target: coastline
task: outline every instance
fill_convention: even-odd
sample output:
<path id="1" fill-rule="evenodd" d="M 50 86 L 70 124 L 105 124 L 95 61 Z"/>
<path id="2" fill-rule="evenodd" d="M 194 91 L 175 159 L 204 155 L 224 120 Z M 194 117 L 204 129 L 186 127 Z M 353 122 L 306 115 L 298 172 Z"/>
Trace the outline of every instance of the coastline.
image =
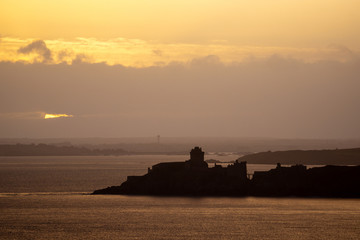
<path id="1" fill-rule="evenodd" d="M 128 176 L 126 181 L 119 185 L 93 191 L 93 194 L 113 194 L 136 195 L 173 196 L 244 196 L 279 197 L 294 196 L 298 197 L 353 198 L 360 198 L 360 166 L 333 166 L 329 165 L 321 167 L 315 167 L 307 169 L 305 165 L 282 166 L 279 162 L 275 168 L 268 171 L 256 171 L 252 174 L 248 174 L 247 169 L 247 163 L 236 160 L 234 163 L 224 167 L 215 163 L 211 169 L 204 160 L 204 153 L 198 146 L 190 151 L 190 160 L 183 162 L 173 162 L 159 163 L 148 169 L 148 173 L 142 176 Z"/>

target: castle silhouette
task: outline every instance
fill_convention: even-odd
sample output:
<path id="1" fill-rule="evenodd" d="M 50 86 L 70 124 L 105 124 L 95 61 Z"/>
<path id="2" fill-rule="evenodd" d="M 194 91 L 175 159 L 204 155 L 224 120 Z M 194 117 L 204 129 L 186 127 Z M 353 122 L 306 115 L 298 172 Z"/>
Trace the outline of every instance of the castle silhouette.
<path id="1" fill-rule="evenodd" d="M 148 173 L 143 176 L 128 176 L 126 181 L 119 186 L 114 186 L 94 191 L 93 194 L 115 194 L 138 195 L 157 195 L 180 196 L 292 196 L 311 197 L 315 196 L 322 197 L 353 197 L 360 198 L 360 166 L 329 166 L 312 168 L 308 169 L 303 165 L 297 165 L 289 167 L 284 167 L 278 164 L 276 168 L 268 171 L 255 171 L 251 179 L 247 173 L 247 163 L 236 161 L 226 167 L 219 165 L 209 168 L 204 159 L 204 153 L 200 147 L 195 147 L 190 152 L 190 159 L 184 162 L 165 162 L 157 164 L 148 169 Z"/>

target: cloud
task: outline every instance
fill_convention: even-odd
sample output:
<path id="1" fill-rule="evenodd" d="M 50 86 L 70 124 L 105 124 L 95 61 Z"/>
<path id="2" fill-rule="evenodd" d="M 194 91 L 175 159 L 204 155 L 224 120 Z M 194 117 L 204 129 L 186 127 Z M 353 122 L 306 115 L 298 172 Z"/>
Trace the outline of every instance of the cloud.
<path id="1" fill-rule="evenodd" d="M 44 119 L 48 119 L 61 118 L 69 118 L 73 117 L 73 115 L 65 114 L 54 114 L 46 113 L 44 117 Z"/>
<path id="2" fill-rule="evenodd" d="M 52 54 L 51 50 L 47 47 L 45 42 L 42 40 L 36 40 L 24 47 L 22 47 L 18 49 L 18 53 L 27 54 L 33 53 L 33 52 L 38 54 L 41 58 L 41 61 L 45 63 L 53 62 L 52 61 Z"/>
<path id="3" fill-rule="evenodd" d="M 327 47 L 334 52 L 334 55 L 337 55 L 337 58 L 343 61 L 354 60 L 359 59 L 359 55 L 358 54 L 347 47 L 343 45 L 337 44 L 332 44 Z"/>
<path id="4" fill-rule="evenodd" d="M 90 59 L 90 57 L 85 54 L 77 54 L 75 58 L 73 59 L 72 60 L 72 64 L 76 64 L 88 62 Z"/>
<path id="5" fill-rule="evenodd" d="M 153 54 L 157 56 L 162 56 L 163 54 L 163 52 L 162 51 L 158 49 L 155 49 L 151 52 L 155 53 Z"/>
<path id="6" fill-rule="evenodd" d="M 213 55 L 183 63 L 176 63 L 154 67 L 137 68 L 114 65 L 84 63 L 71 65 L 65 64 L 52 65 L 44 64 L 0 63 L 0 112 L 4 113 L 0 119 L 0 136 L 18 136 L 25 131 L 28 137 L 44 136 L 48 137 L 65 136 L 83 137 L 92 136 L 147 136 L 159 133 L 169 136 L 255 136 L 314 138 L 339 138 L 359 137 L 360 131 L 359 92 L 360 61 L 348 62 L 326 61 L 307 63 L 289 57 L 285 58 L 278 55 L 230 65 L 221 63 L 219 57 Z M 29 118 L 33 109 L 53 113 L 70 113 L 76 116 L 69 121 L 31 121 L 19 120 L 25 117 Z M 17 112 L 17 114 L 5 114 L 8 112 Z"/>
<path id="7" fill-rule="evenodd" d="M 61 62 L 67 62 L 73 58 L 74 54 L 74 52 L 68 49 L 66 49 L 59 51 L 57 54 L 57 60 Z"/>
<path id="8" fill-rule="evenodd" d="M 0 119 L 22 119 L 27 120 L 36 119 L 40 119 L 44 118 L 45 114 L 44 112 L 40 112 L 34 111 L 36 112 L 14 112 L 4 113 L 0 113 Z"/>
<path id="9" fill-rule="evenodd" d="M 193 66 L 210 66 L 223 65 L 223 64 L 219 56 L 213 55 L 209 55 L 204 57 L 198 58 L 196 58 L 190 61 L 190 65 Z"/>
<path id="10" fill-rule="evenodd" d="M 63 118 L 70 118 L 75 116 L 68 114 L 61 114 L 47 113 L 40 111 L 34 111 L 32 112 L 10 112 L 0 113 L 0 119 L 26 120 L 43 119 Z"/>
<path id="11" fill-rule="evenodd" d="M 358 50 L 350 49 L 345 46 L 333 44 L 322 48 L 304 48 L 288 47 L 266 46 L 246 46 L 227 43 L 223 43 L 215 41 L 208 44 L 163 43 L 146 41 L 139 39 L 115 38 L 106 40 L 91 38 L 78 38 L 71 40 L 56 39 L 50 40 L 40 40 L 3 37 L 0 49 L 0 61 L 8 61 L 13 62 L 20 61 L 29 63 L 36 62 L 41 62 L 54 64 L 66 62 L 68 64 L 83 62 L 96 63 L 104 62 L 109 65 L 119 65 L 135 67 L 141 67 L 158 66 L 160 60 L 162 66 L 167 65 L 173 62 L 180 62 L 187 63 L 195 59 L 203 58 L 205 56 L 218 56 L 224 64 L 232 64 L 238 62 L 246 62 L 250 59 L 266 59 L 273 55 L 300 60 L 304 62 L 311 63 L 322 61 L 338 61 L 343 62 L 352 61 L 359 58 L 360 55 Z M 84 57 L 85 54 L 92 57 Z"/>

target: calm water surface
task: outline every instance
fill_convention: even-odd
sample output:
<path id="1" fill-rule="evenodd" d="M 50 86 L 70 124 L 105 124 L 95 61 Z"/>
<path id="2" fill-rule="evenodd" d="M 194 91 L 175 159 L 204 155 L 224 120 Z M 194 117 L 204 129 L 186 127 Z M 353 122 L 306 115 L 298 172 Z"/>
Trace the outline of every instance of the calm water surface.
<path id="1" fill-rule="evenodd" d="M 185 161 L 188 156 L 123 156 L 119 157 L 32 157 L 0 158 L 0 239 L 360 239 L 360 200 L 338 199 L 260 198 L 195 198 L 128 196 L 93 196 L 87 194 L 95 189 L 119 184 L 129 175 L 143 175 L 149 166 L 161 161 Z M 248 170 L 261 169 L 266 170 L 273 166 L 250 165 Z"/>

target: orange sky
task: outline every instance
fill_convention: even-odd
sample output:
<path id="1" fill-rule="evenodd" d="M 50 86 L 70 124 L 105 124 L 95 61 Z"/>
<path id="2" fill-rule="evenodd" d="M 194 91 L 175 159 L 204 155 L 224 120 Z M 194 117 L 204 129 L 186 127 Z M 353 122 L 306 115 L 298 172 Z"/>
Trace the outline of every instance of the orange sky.
<path id="1" fill-rule="evenodd" d="M 0 27 L 1 31 L 0 60 L 11 61 L 23 60 L 33 62 L 37 54 L 29 55 L 19 54 L 16 50 L 36 40 L 43 40 L 54 55 L 53 63 L 64 61 L 69 63 L 79 54 L 86 57 L 88 62 L 104 62 L 136 67 L 164 64 L 174 61 L 188 61 L 194 58 L 217 54 L 224 62 L 243 61 L 249 57 L 266 57 L 276 54 L 311 61 L 330 59 L 344 60 L 344 54 L 338 53 L 339 49 L 348 49 L 353 52 L 360 52 L 360 16 L 358 12 L 360 1 L 348 0 L 291 1 L 287 0 L 227 1 L 216 0 L 212 1 L 199 0 L 195 1 L 132 1 L 128 0 L 122 1 L 109 0 L 105 1 L 87 0 L 69 1 L 21 0 L 17 1 L 3 0 L 0 4 Z"/>

